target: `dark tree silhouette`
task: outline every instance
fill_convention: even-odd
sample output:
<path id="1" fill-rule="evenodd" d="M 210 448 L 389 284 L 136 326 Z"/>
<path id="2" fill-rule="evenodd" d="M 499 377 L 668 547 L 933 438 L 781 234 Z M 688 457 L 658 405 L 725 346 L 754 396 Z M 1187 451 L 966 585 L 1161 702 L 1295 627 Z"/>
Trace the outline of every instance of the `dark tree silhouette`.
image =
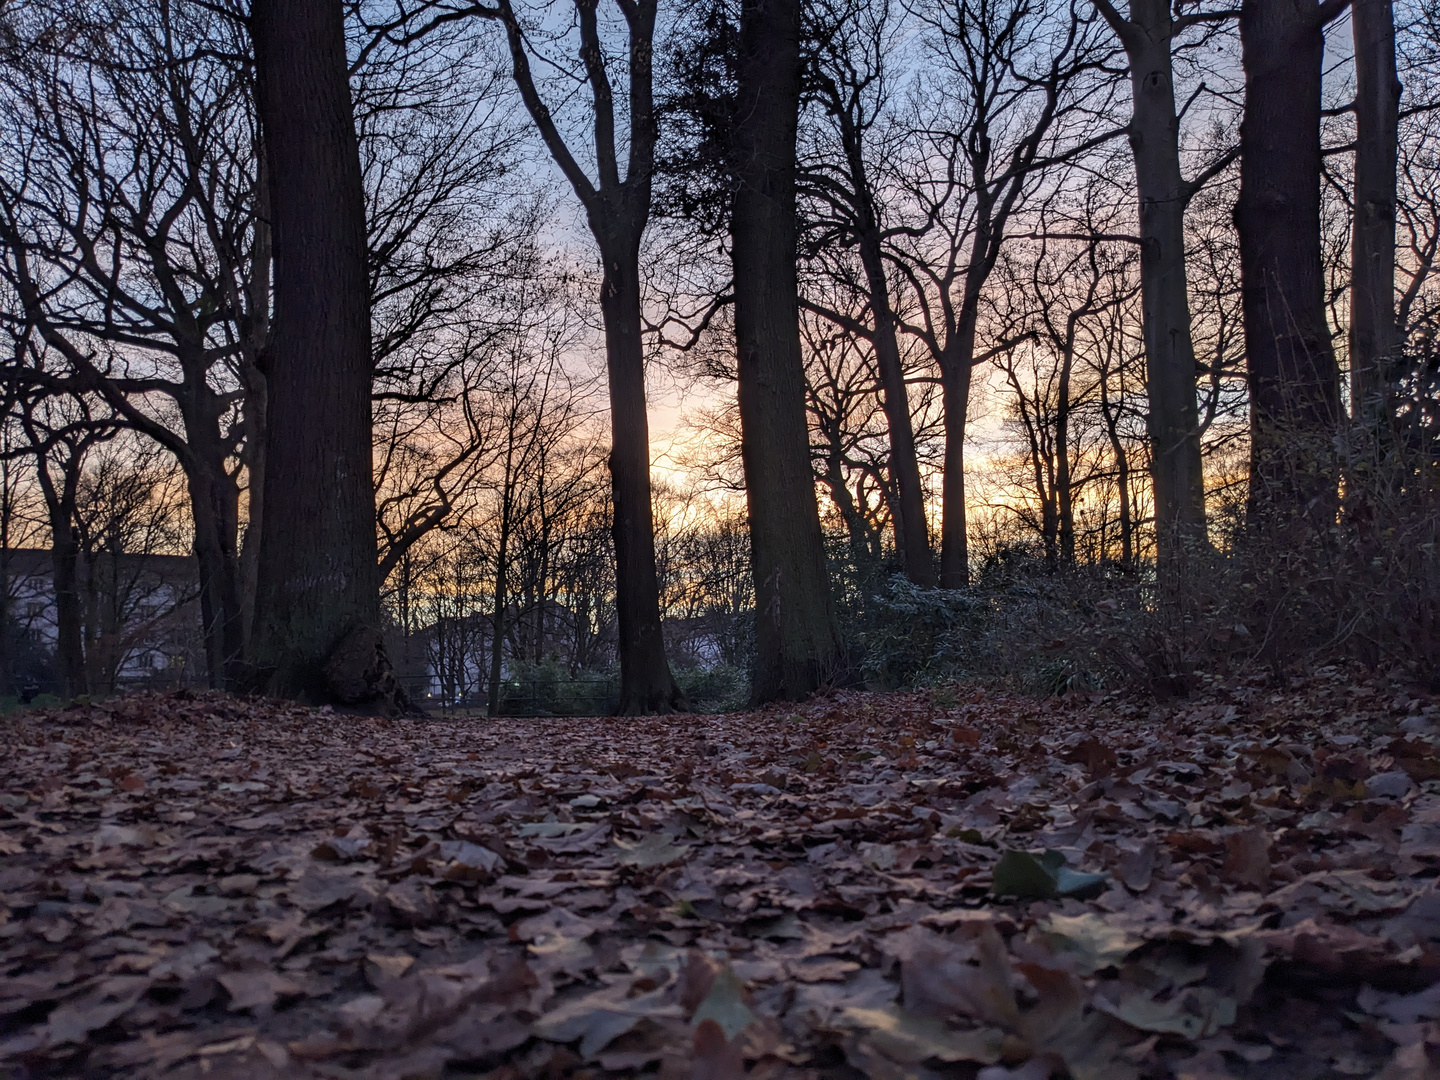
<path id="1" fill-rule="evenodd" d="M 1395 243 L 1399 108 L 1401 89 L 1396 66 L 1396 39 L 1392 0 L 1354 0 L 1351 17 L 1355 54 L 1356 93 L 1355 106 L 1356 127 L 1349 352 L 1351 407 L 1356 419 L 1382 417 L 1390 408 L 1387 373 L 1399 344 L 1395 299 Z"/>
<path id="2" fill-rule="evenodd" d="M 1241 187 L 1234 217 L 1239 235 L 1243 306 L 1247 348 L 1251 438 L 1250 501 L 1253 511 L 1324 513 L 1338 490 L 1331 438 L 1340 414 L 1340 383 L 1325 312 L 1320 220 L 1321 90 L 1325 24 L 1343 11 L 1349 0 L 1244 0 L 1240 20 L 1246 96 L 1241 131 Z"/>
<path id="3" fill-rule="evenodd" d="M 380 636 L 372 459 L 370 314 L 365 205 L 348 78 L 342 6 L 329 0 L 256 0 L 251 15 L 259 112 L 269 165 L 275 263 L 273 336 L 264 364 L 268 393 L 265 499 L 255 617 L 254 663 L 275 692 L 314 699 L 337 699 L 348 704 L 395 703 L 396 692 Z"/>
<path id="4" fill-rule="evenodd" d="M 743 0 L 741 11 L 736 123 L 733 135 L 734 192 L 731 227 L 742 452 L 749 510 L 756 603 L 756 653 L 751 692 L 753 702 L 803 698 L 835 677 L 842 659 L 811 469 L 805 411 L 805 382 L 798 328 L 796 181 L 796 145 L 800 90 L 800 0 Z"/>
<path id="5" fill-rule="evenodd" d="M 808 184 L 823 212 L 819 242 L 852 244 L 858 249 L 871 324 L 862 331 L 872 344 L 879 380 L 889 446 L 888 470 L 894 489 L 896 543 L 908 578 L 917 585 L 933 586 L 937 583 L 909 398 L 886 259 L 883 202 L 877 195 L 872 130 L 884 98 L 885 56 L 890 34 L 886 4 L 846 3 L 812 18 L 812 30 L 816 33 L 813 93 L 834 127 L 838 153 L 812 164 Z"/>
<path id="6" fill-rule="evenodd" d="M 603 267 L 600 302 L 605 331 L 610 403 L 612 448 L 609 460 L 613 492 L 621 698 L 618 712 L 628 715 L 662 713 L 686 708 L 685 700 L 669 668 L 661 625 L 651 497 L 648 417 L 644 379 L 644 344 L 641 311 L 640 246 L 650 216 L 657 127 L 653 91 L 653 45 L 657 0 L 616 0 L 628 31 L 628 158 L 622 179 L 617 148 L 614 95 L 597 19 L 597 0 L 575 0 L 580 62 L 591 95 L 594 150 L 598 183 L 587 175 L 561 133 L 533 78 L 527 38 L 510 0 L 501 0 L 493 9 L 477 4 L 469 11 L 498 20 L 504 27 L 512 59 L 512 72 L 523 101 L 546 146 L 585 209 L 590 230 L 599 248 Z"/>
<path id="7" fill-rule="evenodd" d="M 1127 132 L 1134 157 L 1139 216 L 1149 431 L 1151 442 L 1158 558 L 1164 563 L 1185 546 L 1206 542 L 1206 516 L 1196 384 L 1197 370 L 1192 331 L 1185 247 L 1185 210 L 1200 187 L 1233 160 L 1233 154 L 1223 154 L 1191 181 L 1183 179 L 1180 156 L 1180 121 L 1175 102 L 1172 52 L 1176 35 L 1194 24 L 1233 18 L 1233 12 L 1172 14 L 1168 0 L 1130 0 L 1127 18 L 1106 0 L 1093 1 L 1120 40 L 1129 61 L 1133 109 Z"/>

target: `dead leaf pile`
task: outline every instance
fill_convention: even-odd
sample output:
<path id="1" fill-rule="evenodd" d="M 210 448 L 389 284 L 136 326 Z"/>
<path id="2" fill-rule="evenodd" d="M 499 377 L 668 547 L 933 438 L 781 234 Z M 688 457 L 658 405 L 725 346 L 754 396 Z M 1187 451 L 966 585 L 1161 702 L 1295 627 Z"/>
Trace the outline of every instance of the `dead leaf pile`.
<path id="1" fill-rule="evenodd" d="M 375 720 L 215 695 L 145 696 L 0 721 L 0 1077 L 496 1077 L 960 1077 L 975 1080 L 1199 1080 L 1342 1077 L 1413 1080 L 1440 1075 L 1440 714 L 1427 696 L 1334 669 L 1282 694 L 1260 683 L 1217 686 L 1191 702 L 1161 707 L 1120 695 L 1042 701 L 995 692 L 835 695 L 802 706 L 735 715 L 628 720 Z"/>

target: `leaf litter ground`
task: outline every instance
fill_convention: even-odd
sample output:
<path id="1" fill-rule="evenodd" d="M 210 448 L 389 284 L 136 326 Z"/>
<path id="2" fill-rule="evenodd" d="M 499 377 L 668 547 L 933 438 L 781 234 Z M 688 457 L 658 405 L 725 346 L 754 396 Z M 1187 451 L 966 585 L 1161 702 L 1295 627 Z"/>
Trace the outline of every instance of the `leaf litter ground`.
<path id="1" fill-rule="evenodd" d="M 1327 670 L 1289 691 L 1240 682 L 1167 707 L 1118 695 L 1043 701 L 984 690 L 890 695 L 848 693 L 762 713 L 632 720 L 541 719 L 388 721 L 208 695 L 145 696 L 0 721 L 0 1077 L 684 1077 L 939 1077 L 1097 1080 L 1364 1077 L 1411 1080 L 1440 1075 L 1440 714 L 1425 695 Z"/>

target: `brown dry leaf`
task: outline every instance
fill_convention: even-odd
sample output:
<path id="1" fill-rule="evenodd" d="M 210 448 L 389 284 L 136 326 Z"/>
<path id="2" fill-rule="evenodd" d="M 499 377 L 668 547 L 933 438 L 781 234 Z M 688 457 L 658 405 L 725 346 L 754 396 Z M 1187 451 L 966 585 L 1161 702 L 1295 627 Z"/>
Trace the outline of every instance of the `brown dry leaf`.
<path id="1" fill-rule="evenodd" d="M 697 1026 L 693 1038 L 693 1053 L 694 1061 L 691 1076 L 692 1080 L 741 1080 L 745 1075 L 744 1061 L 737 1044 L 728 1039 L 720 1024 L 712 1019 L 706 1019 Z"/>
<path id="2" fill-rule="evenodd" d="M 1222 870 L 1225 879 L 1238 885 L 1263 891 L 1268 887 L 1272 871 L 1269 853 L 1270 839 L 1265 830 L 1255 827 L 1233 833 L 1226 837 L 1226 857 Z"/>
<path id="3" fill-rule="evenodd" d="M 304 988 L 293 980 L 281 974 L 268 970 L 239 971 L 220 974 L 216 980 L 230 996 L 230 1011 L 269 1009 L 279 998 L 300 996 L 305 993 Z"/>
<path id="4" fill-rule="evenodd" d="M 1132 849 L 1126 850 L 1119 863 L 1117 870 L 1117 875 L 1126 887 L 1135 892 L 1143 892 L 1149 888 L 1154 872 L 1159 845 L 1154 838 L 1148 838 Z"/>
<path id="5" fill-rule="evenodd" d="M 853 691 L 756 713 L 685 718 L 382 721 L 218 695 L 146 695 L 63 712 L 3 717 L 10 754 L 0 760 L 0 945 L 0 1072 L 34 1075 L 313 1077 L 363 1061 L 373 1078 L 469 1071 L 505 1080 L 534 1076 L 738 1076 L 737 1056 L 757 1078 L 848 1068 L 898 1080 L 957 1068 L 995 1080 L 1199 1077 L 1220 1068 L 1322 1076 L 1338 1061 L 1409 1080 L 1430 1068 L 1440 970 L 1440 790 L 1440 735 L 1431 722 L 1399 724 L 1415 697 L 1372 677 L 1332 671 L 1281 690 L 1246 677 L 1164 705 L 1115 692 L 1042 700 L 990 690 L 882 695 Z M 996 901 L 991 871 L 1004 851 L 1057 851 L 1076 869 L 1110 871 L 1118 885 L 1092 900 Z M 1382 1034 L 1402 1049 L 1387 1065 L 1374 1043 Z M 1327 992 L 1296 1000 L 1307 980 Z"/>

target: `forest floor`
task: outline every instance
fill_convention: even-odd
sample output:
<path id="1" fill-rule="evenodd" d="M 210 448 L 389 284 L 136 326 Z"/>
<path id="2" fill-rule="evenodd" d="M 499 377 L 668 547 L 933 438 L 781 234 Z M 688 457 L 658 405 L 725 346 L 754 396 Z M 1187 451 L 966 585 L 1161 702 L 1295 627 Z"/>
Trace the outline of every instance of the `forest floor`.
<path id="1" fill-rule="evenodd" d="M 846 693 L 760 713 L 644 719 L 376 720 L 211 695 L 143 696 L 0 721 L 0 1077 L 490 1077 L 859 1078 L 941 1077 L 1103 1080 L 1440 1076 L 1440 711 L 1413 688 L 1331 669 L 1281 692 L 1261 681 L 1216 685 L 1192 700 L 1162 705 L 1121 694 L 1045 700 L 980 690 L 901 694 Z"/>

